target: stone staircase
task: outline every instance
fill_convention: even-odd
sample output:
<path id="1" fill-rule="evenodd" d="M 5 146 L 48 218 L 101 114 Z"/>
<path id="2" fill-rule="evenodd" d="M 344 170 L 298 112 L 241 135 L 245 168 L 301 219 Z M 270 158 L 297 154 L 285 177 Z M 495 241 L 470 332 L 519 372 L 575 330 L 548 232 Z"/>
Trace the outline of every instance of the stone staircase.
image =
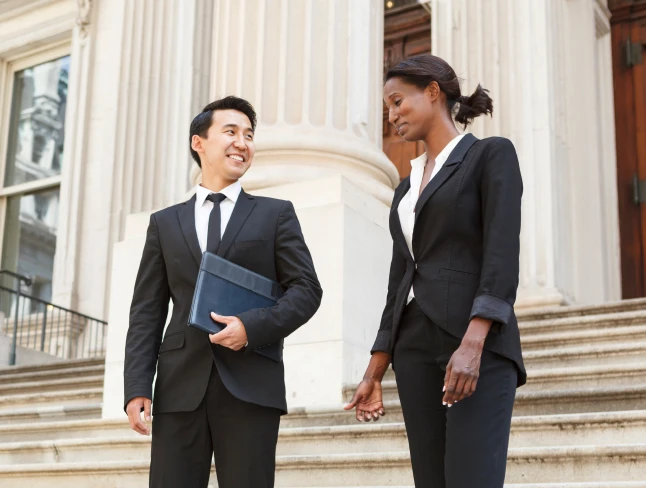
<path id="1" fill-rule="evenodd" d="M 528 385 L 519 390 L 512 427 L 506 488 L 646 488 L 646 300 L 641 299 L 597 307 L 575 307 L 519 314 L 525 355 L 530 377 Z M 100 420 L 103 366 L 99 359 L 0 370 L 0 487 L 59 487 L 128 488 L 146 486 L 150 440 L 130 431 L 126 420 Z M 410 488 L 413 484 L 405 432 L 394 377 L 390 371 L 384 381 L 387 416 L 378 423 L 360 424 L 338 405 L 327 408 L 296 409 L 282 419 L 278 448 L 276 487 L 304 487 Z M 354 388 L 348 387 L 344 396 L 349 397 Z"/>

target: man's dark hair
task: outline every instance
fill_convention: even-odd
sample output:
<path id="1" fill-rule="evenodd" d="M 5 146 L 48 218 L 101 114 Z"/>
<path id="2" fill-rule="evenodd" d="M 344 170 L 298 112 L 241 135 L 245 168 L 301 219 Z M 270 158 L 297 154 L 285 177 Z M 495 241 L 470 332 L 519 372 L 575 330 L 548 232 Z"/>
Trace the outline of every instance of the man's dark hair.
<path id="1" fill-rule="evenodd" d="M 244 99 L 233 96 L 228 96 L 210 103 L 203 108 L 202 112 L 195 117 L 191 123 L 190 128 L 189 145 L 192 157 L 201 169 L 201 162 L 198 153 L 191 148 L 193 134 L 205 138 L 213 120 L 213 113 L 218 110 L 236 110 L 244 114 L 249 118 L 253 132 L 255 130 L 257 119 L 256 112 L 251 104 Z"/>

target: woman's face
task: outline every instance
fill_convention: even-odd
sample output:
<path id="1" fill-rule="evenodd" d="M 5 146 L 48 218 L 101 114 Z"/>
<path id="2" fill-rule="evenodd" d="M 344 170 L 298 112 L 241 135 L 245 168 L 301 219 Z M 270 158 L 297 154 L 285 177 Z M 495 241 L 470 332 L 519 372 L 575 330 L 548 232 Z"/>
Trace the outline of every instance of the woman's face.
<path id="1" fill-rule="evenodd" d="M 394 125 L 401 137 L 407 141 L 414 141 L 423 140 L 430 131 L 439 96 L 440 92 L 438 84 L 433 81 L 426 89 L 421 89 L 396 77 L 388 80 L 384 86 L 384 100 L 389 112 L 389 122 Z"/>

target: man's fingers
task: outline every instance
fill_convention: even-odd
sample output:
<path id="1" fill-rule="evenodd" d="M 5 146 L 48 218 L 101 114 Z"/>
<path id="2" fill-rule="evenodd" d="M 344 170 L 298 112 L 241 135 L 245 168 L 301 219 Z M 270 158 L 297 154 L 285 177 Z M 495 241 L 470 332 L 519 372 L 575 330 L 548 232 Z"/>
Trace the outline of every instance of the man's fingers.
<path id="1" fill-rule="evenodd" d="M 215 334 L 210 334 L 209 337 L 210 341 L 215 344 L 222 344 L 227 335 L 226 330 L 226 328 L 221 331 Z"/>
<path id="2" fill-rule="evenodd" d="M 217 314 L 213 312 L 211 312 L 211 318 L 215 321 L 221 323 L 228 324 L 237 318 L 234 316 L 222 316 Z"/>
<path id="3" fill-rule="evenodd" d="M 140 412 L 130 411 L 128 415 L 130 425 L 131 429 L 143 435 L 149 435 L 150 431 L 148 427 L 141 421 Z"/>
<path id="4" fill-rule="evenodd" d="M 145 399 L 144 402 L 144 417 L 146 421 L 150 422 L 151 420 L 151 403 L 152 403 L 150 399 Z"/>
<path id="5" fill-rule="evenodd" d="M 143 435 L 149 436 L 147 435 L 151 434 L 149 429 L 140 419 L 139 421 L 136 421 L 134 430 Z"/>

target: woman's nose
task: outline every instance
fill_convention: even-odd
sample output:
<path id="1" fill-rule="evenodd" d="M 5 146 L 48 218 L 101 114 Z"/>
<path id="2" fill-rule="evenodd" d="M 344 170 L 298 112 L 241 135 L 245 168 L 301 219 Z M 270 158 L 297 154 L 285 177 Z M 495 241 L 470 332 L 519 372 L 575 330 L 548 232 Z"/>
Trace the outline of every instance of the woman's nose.
<path id="1" fill-rule="evenodd" d="M 391 109 L 390 111 L 389 109 L 389 118 L 388 116 L 389 123 L 394 124 L 397 120 L 399 116 Z"/>

